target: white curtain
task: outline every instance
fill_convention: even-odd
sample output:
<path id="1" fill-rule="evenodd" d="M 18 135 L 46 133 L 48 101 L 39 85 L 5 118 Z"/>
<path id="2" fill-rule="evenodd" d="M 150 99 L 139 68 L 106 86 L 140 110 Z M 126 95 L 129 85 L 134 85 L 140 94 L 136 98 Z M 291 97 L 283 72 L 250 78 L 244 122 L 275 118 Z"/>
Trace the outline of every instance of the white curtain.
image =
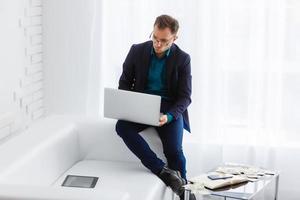
<path id="1" fill-rule="evenodd" d="M 300 195 L 296 187 L 300 185 L 300 135 L 300 13 L 300 1 L 296 0 L 192 0 L 185 1 L 179 0 L 154 0 L 150 1 L 142 0 L 107 0 L 100 3 L 96 21 L 102 32 L 97 36 L 101 50 L 101 54 L 90 59 L 101 59 L 101 67 L 99 75 L 100 95 L 105 87 L 117 87 L 119 77 L 122 70 L 122 64 L 131 45 L 148 40 L 150 35 L 155 17 L 161 14 L 170 14 L 179 20 L 180 24 L 179 38 L 176 42 L 180 47 L 191 55 L 192 61 L 193 91 L 192 103 L 189 108 L 192 127 L 192 134 L 194 138 L 204 144 L 218 144 L 222 149 L 222 162 L 236 162 L 257 165 L 281 171 L 279 198 L 286 200 L 297 199 Z M 102 99 L 100 98 L 99 113 L 102 117 Z"/>

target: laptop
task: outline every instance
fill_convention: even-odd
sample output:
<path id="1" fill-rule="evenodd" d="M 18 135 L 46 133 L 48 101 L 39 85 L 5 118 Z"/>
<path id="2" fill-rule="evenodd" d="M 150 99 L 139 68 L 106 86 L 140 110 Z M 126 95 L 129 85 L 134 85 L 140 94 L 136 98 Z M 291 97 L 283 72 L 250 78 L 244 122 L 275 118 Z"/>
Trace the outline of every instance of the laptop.
<path id="1" fill-rule="evenodd" d="M 159 126 L 159 119 L 161 115 L 160 112 L 161 101 L 161 97 L 157 95 L 154 95 L 129 91 L 109 88 L 104 88 L 104 117 L 109 118 L 134 122 L 144 124 L 155 126 Z"/>

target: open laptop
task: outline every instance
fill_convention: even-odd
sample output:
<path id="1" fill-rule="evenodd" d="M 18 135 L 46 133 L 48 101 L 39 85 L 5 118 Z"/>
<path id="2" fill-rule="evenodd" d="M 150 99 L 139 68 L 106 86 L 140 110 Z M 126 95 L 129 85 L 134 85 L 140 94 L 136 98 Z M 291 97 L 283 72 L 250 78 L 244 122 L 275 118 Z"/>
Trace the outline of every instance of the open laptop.
<path id="1" fill-rule="evenodd" d="M 138 123 L 151 125 L 155 126 L 159 125 L 160 112 L 161 98 L 160 96 L 141 93 L 123 90 L 108 88 L 104 88 L 104 117 L 109 118 L 124 120 Z"/>

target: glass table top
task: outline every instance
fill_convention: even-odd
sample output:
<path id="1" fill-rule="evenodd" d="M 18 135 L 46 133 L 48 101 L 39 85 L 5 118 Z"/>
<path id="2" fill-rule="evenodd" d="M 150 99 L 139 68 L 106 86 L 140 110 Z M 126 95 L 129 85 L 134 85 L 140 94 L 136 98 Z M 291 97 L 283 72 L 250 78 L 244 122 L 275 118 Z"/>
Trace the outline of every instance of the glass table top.
<path id="1" fill-rule="evenodd" d="M 252 198 L 259 192 L 272 182 L 275 182 L 276 177 L 277 179 L 278 174 L 274 174 L 276 175 L 266 175 L 260 178 L 257 181 L 244 183 L 236 185 L 233 185 L 233 186 L 220 189 L 212 191 L 211 192 L 212 195 L 227 197 L 229 197 L 239 199 L 243 199 L 247 200 Z"/>

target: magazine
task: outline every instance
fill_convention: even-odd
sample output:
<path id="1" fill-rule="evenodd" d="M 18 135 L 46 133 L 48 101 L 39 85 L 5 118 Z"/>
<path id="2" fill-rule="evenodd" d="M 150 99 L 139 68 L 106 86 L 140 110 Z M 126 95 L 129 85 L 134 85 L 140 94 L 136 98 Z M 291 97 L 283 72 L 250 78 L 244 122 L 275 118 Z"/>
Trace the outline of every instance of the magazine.
<path id="1" fill-rule="evenodd" d="M 205 174 L 192 178 L 190 181 L 196 184 L 203 184 L 206 188 L 214 190 L 214 189 L 218 189 L 227 186 L 229 186 L 245 182 L 249 181 L 248 180 L 248 178 L 243 176 L 238 175 L 234 175 L 218 173 L 208 173 L 210 174 Z M 213 180 L 207 176 L 211 176 L 215 177 L 220 176 L 220 179 L 216 178 Z M 226 178 L 223 178 L 224 177 Z"/>

